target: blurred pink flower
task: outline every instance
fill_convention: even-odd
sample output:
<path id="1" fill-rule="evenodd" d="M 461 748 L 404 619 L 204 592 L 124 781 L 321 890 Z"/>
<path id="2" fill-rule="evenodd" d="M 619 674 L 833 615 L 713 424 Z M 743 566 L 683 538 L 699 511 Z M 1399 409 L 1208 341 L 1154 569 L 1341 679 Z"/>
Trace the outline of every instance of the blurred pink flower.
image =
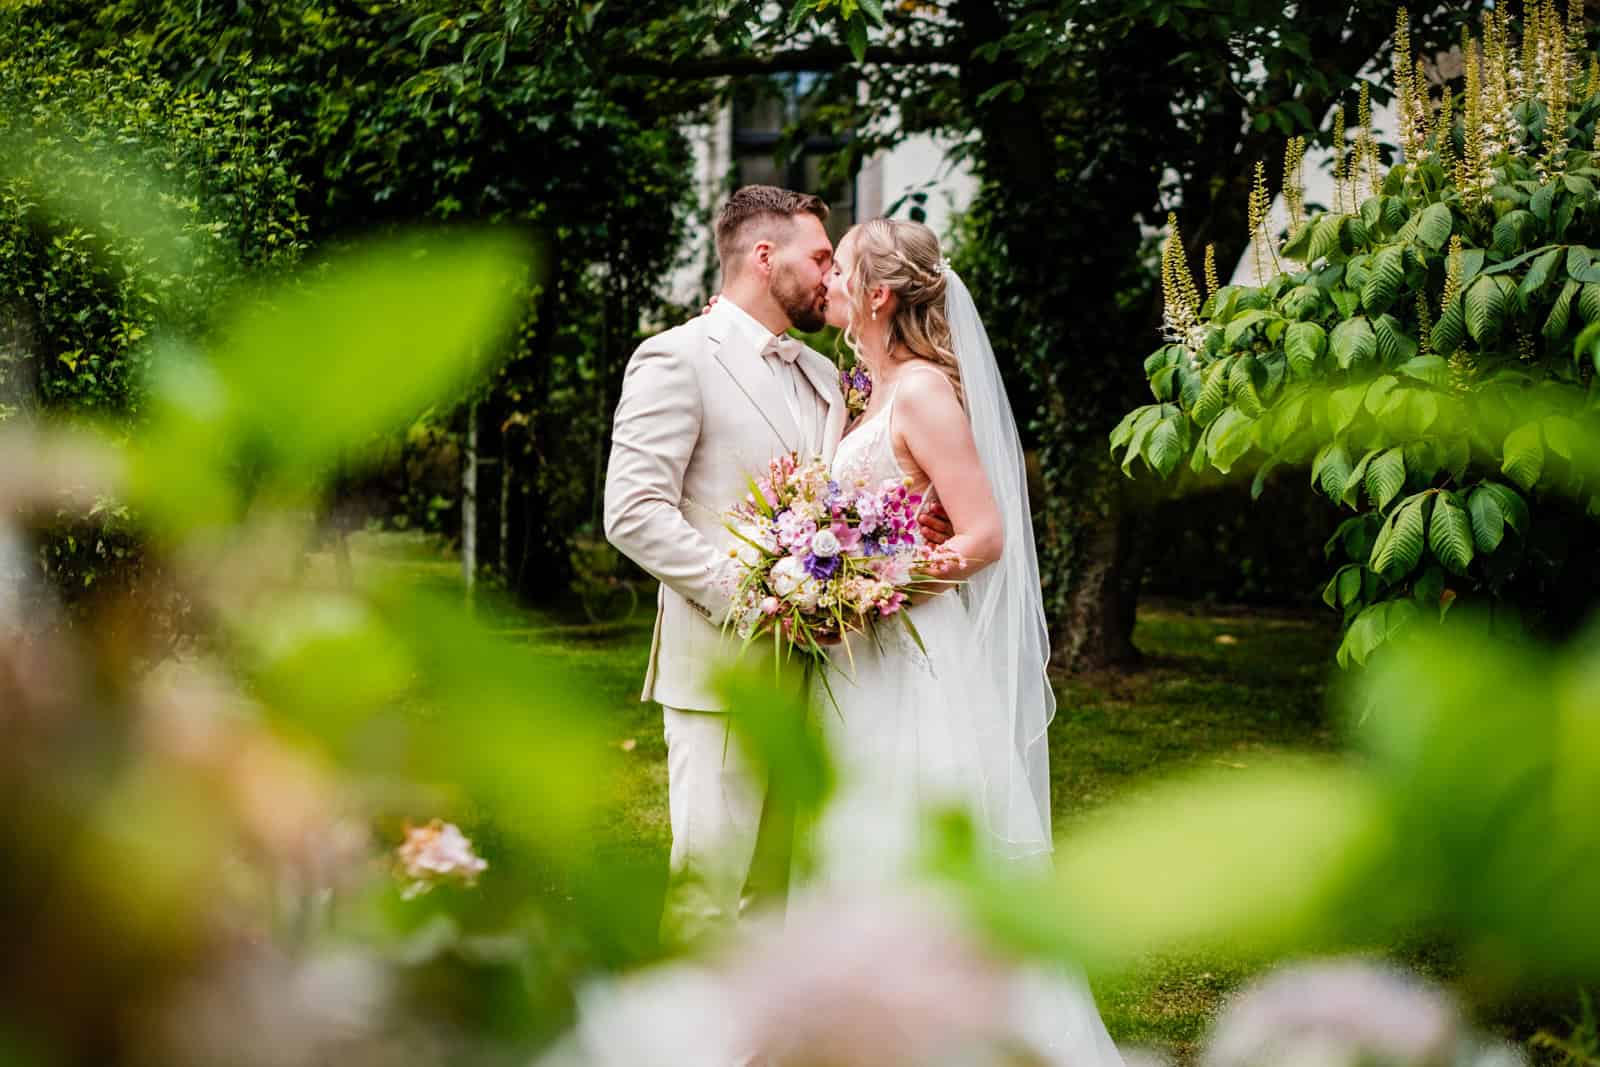
<path id="1" fill-rule="evenodd" d="M 401 894 L 408 900 L 427 892 L 439 884 L 451 881 L 467 886 L 475 885 L 477 877 L 487 868 L 487 863 L 474 853 L 471 842 L 454 824 L 436 818 L 424 826 L 418 827 L 406 822 L 406 839 L 397 849 L 398 870 L 408 882 Z"/>
<path id="2" fill-rule="evenodd" d="M 541 1063 L 542 1067 L 678 1067 L 693 1064 L 751 1063 L 763 1067 L 890 1067 L 937 1062 L 985 1064 L 1052 1061 L 993 1058 L 998 1049 L 1016 1052 L 1021 1038 L 1010 1026 L 1011 975 L 1007 967 L 962 930 L 957 917 L 929 894 L 860 892 L 814 896 L 792 902 L 786 917 L 742 926 L 740 936 L 719 953 L 700 961 L 652 969 L 621 981 L 591 986 L 581 998 L 579 1025 L 569 1040 Z"/>
<path id="3" fill-rule="evenodd" d="M 1375 1062 L 1411 1065 L 1449 1064 L 1465 1035 L 1456 1007 L 1444 992 L 1394 968 L 1356 960 L 1333 960 L 1280 969 L 1245 989 L 1217 1021 L 1202 1060 L 1204 1067 L 1261 1067 L 1287 1063 L 1342 1067 Z"/>

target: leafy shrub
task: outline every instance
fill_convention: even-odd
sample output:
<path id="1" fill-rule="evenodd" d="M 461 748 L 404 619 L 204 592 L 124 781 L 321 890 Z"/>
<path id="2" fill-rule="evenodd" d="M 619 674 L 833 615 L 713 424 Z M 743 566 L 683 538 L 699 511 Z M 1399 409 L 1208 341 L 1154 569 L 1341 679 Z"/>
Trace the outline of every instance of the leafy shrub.
<path id="1" fill-rule="evenodd" d="M 1383 172 L 1363 87 L 1361 133 L 1346 146 L 1342 108 L 1334 119 L 1337 190 L 1331 210 L 1303 220 L 1299 173 L 1303 142 L 1290 143 L 1284 195 L 1293 216 L 1282 248 L 1267 228 L 1267 187 L 1259 166 L 1251 213 L 1261 286 L 1217 286 L 1211 269 L 1203 301 L 1174 228 L 1163 259 L 1168 341 L 1144 363 L 1156 403 L 1130 411 L 1110 437 L 1128 472 L 1138 459 L 1165 478 L 1187 458 L 1193 470 L 1254 468 L 1256 493 L 1277 465 L 1309 463 L 1315 490 L 1356 513 L 1333 530 L 1327 554 L 1339 564 L 1323 594 L 1347 623 L 1339 663 L 1360 663 L 1413 618 L 1441 615 L 1462 598 L 1488 600 L 1500 621 L 1511 617 L 1557 633 L 1569 632 L 1596 601 L 1596 576 L 1575 546 L 1600 508 L 1596 494 L 1594 371 L 1600 356 L 1600 167 L 1600 64 L 1582 68 L 1583 34 L 1539 5 L 1518 50 L 1504 13 L 1486 13 L 1482 39 L 1467 41 L 1465 85 L 1433 100 L 1420 65 L 1412 67 L 1405 11 L 1400 13 L 1395 53 L 1403 162 Z"/>

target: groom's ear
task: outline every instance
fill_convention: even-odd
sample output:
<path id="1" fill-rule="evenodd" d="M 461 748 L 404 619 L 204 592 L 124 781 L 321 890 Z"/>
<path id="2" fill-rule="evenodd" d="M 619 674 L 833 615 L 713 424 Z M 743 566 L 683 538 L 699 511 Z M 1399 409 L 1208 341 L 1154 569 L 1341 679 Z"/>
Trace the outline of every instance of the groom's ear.
<path id="1" fill-rule="evenodd" d="M 756 241 L 751 250 L 749 261 L 762 277 L 770 277 L 773 269 L 773 259 L 776 249 L 775 244 L 769 240 Z"/>

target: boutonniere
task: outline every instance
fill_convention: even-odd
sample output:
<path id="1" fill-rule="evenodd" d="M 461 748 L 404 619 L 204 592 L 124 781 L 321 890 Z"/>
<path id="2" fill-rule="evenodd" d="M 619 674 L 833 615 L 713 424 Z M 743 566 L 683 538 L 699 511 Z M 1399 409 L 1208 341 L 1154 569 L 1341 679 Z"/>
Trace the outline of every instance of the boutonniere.
<path id="1" fill-rule="evenodd" d="M 859 417 L 869 404 L 872 388 L 872 381 L 870 375 L 864 365 L 857 363 L 849 367 L 840 369 L 840 387 L 845 399 L 848 413 L 852 419 Z"/>

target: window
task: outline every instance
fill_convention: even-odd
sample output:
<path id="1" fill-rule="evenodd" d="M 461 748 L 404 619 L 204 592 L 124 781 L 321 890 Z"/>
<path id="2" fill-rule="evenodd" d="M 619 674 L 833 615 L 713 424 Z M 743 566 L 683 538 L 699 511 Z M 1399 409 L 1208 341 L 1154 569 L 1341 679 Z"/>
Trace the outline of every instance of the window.
<path id="1" fill-rule="evenodd" d="M 840 91 L 837 83 L 811 71 L 746 80 L 737 87 L 732 108 L 733 135 L 732 146 L 737 183 L 777 185 L 821 196 L 831 207 L 826 230 L 836 242 L 856 220 L 855 175 L 825 183 L 822 176 L 824 159 L 849 144 L 849 133 L 807 132 L 799 149 L 787 163 L 776 156 L 785 148 L 784 131 L 791 126 L 802 127 L 814 115 L 818 93 Z"/>

